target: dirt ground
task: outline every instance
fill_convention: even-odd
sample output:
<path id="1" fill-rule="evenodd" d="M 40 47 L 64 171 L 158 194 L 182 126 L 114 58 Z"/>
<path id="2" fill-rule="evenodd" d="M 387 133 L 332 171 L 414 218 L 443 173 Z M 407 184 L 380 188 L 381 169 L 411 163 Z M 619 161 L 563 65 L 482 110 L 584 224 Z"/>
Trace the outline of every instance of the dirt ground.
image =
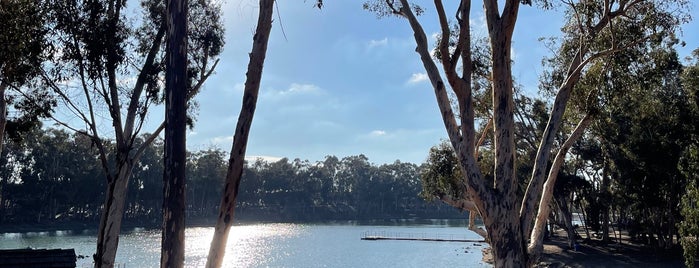
<path id="1" fill-rule="evenodd" d="M 658 249 L 654 249 L 647 246 L 631 242 L 628 236 L 623 234 L 621 236 L 621 243 L 616 239 L 606 244 L 597 239 L 585 239 L 584 233 L 582 239 L 578 239 L 578 250 L 568 249 L 567 240 L 565 236 L 565 232 L 561 231 L 545 243 L 544 251 L 538 267 L 636 267 L 641 268 L 664 267 L 684 267 L 684 263 L 681 250 L 679 247 L 670 250 Z"/>
<path id="2" fill-rule="evenodd" d="M 628 236 L 621 235 L 621 243 L 616 240 L 605 244 L 598 239 L 586 239 L 584 236 L 578 239 L 578 246 L 577 250 L 569 249 L 567 243 L 567 239 L 564 231 L 560 230 L 555 235 L 545 242 L 544 250 L 539 263 L 536 267 L 571 268 L 604 268 L 608 267 L 612 268 L 621 267 L 649 268 L 684 267 L 684 263 L 682 255 L 681 248 L 677 247 L 671 250 L 658 249 L 654 249 L 647 246 L 631 242 Z M 488 250 L 484 249 L 484 261 L 492 264 L 492 258 L 489 253 Z"/>

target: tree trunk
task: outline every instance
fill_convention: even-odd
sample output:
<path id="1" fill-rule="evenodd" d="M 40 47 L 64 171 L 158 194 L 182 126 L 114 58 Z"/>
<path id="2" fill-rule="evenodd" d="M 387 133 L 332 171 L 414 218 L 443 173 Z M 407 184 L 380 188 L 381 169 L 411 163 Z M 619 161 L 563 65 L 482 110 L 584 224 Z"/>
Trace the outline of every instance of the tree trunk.
<path id="1" fill-rule="evenodd" d="M 526 267 L 527 263 L 527 254 L 524 242 L 522 239 L 518 214 L 518 208 L 513 206 L 512 209 L 507 210 L 500 207 L 496 207 L 483 219 L 487 230 L 488 239 L 491 247 L 494 263 L 494 267 Z"/>
<path id="2" fill-rule="evenodd" d="M 161 267 L 165 268 L 172 267 L 183 267 L 185 250 L 185 178 L 186 148 L 187 76 L 187 25 L 188 7 L 187 0 L 169 0 L 167 4 L 167 26 L 168 44 L 166 70 L 165 101 L 166 107 L 164 153 L 163 216 L 161 254 Z"/>
<path id="3" fill-rule="evenodd" d="M 581 120 L 576 127 L 573 132 L 564 143 L 559 150 L 555 158 L 547 179 L 543 186 L 543 192 L 541 196 L 540 202 L 533 229 L 531 233 L 530 244 L 528 247 L 528 251 L 534 261 L 538 258 L 543 249 L 543 235 L 546 221 L 550 213 L 550 207 L 549 205 L 553 196 L 554 189 L 558 174 L 565 160 L 565 157 L 568 151 L 572 146 L 574 142 L 578 140 L 592 120 L 592 116 L 587 113 Z M 528 226 L 523 224 L 524 227 Z"/>
<path id="4" fill-rule="evenodd" d="M 609 176 L 608 172 L 609 167 L 606 159 L 604 164 L 602 181 L 601 186 L 601 195 L 603 199 L 601 203 L 602 209 L 602 215 L 601 219 L 602 223 L 601 225 L 602 237 L 602 241 L 609 241 L 609 209 L 610 211 L 609 204 L 610 199 L 609 184 Z"/>
<path id="5" fill-rule="evenodd" d="M 571 212 L 568 206 L 567 197 L 556 198 L 556 203 L 560 210 L 562 215 L 564 225 L 566 229 L 568 240 L 568 248 L 574 248 L 575 240 L 576 242 L 575 235 L 575 229 L 572 223 L 572 217 Z"/>
<path id="6" fill-rule="evenodd" d="M 116 176 L 108 176 L 107 190 L 105 194 L 105 202 L 103 206 L 97 240 L 97 250 L 93 257 L 95 266 L 100 268 L 104 267 L 109 268 L 114 267 L 114 263 L 116 255 L 119 240 L 119 236 L 124 208 L 128 183 L 132 170 L 133 164 L 129 161 L 119 161 Z"/>
<path id="7" fill-rule="evenodd" d="M 223 196 L 217 221 L 206 265 L 208 268 L 220 267 L 225 253 L 225 248 L 235 211 L 235 206 L 244 165 L 244 160 L 249 133 L 256 106 L 268 41 L 271 30 L 274 0 L 260 0 L 260 8 L 256 30 L 253 40 L 253 45 L 248 67 L 242 105 L 237 124 L 230 156 Z"/>
<path id="8" fill-rule="evenodd" d="M 4 143 L 4 139 L 5 129 L 7 122 L 7 102 L 5 97 L 5 93 L 7 88 L 7 86 L 4 82 L 0 81 L 0 155 L 1 157 Z M 0 200 L 2 200 L 1 197 Z"/>

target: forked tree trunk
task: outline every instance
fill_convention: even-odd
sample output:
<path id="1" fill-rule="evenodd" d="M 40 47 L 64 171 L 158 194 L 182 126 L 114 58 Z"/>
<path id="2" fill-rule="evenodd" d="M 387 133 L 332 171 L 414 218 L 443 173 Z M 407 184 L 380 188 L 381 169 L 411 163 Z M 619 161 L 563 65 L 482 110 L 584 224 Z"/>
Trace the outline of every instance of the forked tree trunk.
<path id="1" fill-rule="evenodd" d="M 260 5 L 257 26 L 253 41 L 253 45 L 249 63 L 243 97 L 243 101 L 236 128 L 227 172 L 223 196 L 206 265 L 206 267 L 212 268 L 221 266 L 225 252 L 229 232 L 233 221 L 237 196 L 244 165 L 244 161 L 248 137 L 256 106 L 269 37 L 271 31 L 274 0 L 260 0 Z"/>
<path id="2" fill-rule="evenodd" d="M 407 19 L 413 31 L 418 53 L 434 91 L 448 137 L 457 155 L 464 178 L 460 186 L 466 188 L 473 204 L 482 215 L 493 252 L 495 267 L 524 267 L 530 262 L 526 242 L 537 206 L 547 206 L 547 202 L 539 202 L 554 138 L 559 130 L 568 100 L 584 68 L 590 61 L 608 55 L 623 48 L 616 46 L 588 57 L 588 46 L 582 42 L 572 60 L 557 94 L 545 132 L 538 149 L 531 180 L 523 199 L 518 199 L 518 184 L 514 160 L 516 151 L 514 140 L 513 89 L 511 62 L 511 40 L 517 18 L 520 3 L 531 3 L 531 1 L 509 0 L 483 0 L 491 51 L 489 57 L 492 61 L 492 92 L 495 161 L 494 181 L 486 181 L 474 156 L 475 135 L 471 80 L 472 70 L 469 17 L 471 1 L 463 0 L 459 3 L 456 18 L 458 22 L 458 33 L 453 32 L 441 1 L 435 0 L 434 3 L 441 30 L 440 41 L 436 49 L 442 55 L 439 59 L 450 88 L 445 85 L 442 73 L 437 67 L 424 30 L 412 10 L 414 6 L 406 0 L 400 0 L 400 5 L 394 1 L 384 1 L 388 9 L 379 10 L 380 14 L 389 12 Z M 605 1 L 601 17 L 588 31 L 587 35 L 596 35 L 615 17 L 625 15 L 629 7 L 643 2 L 639 1 L 616 3 Z M 447 90 L 453 91 L 458 101 L 460 124 L 456 119 Z M 457 65 L 461 67 L 462 74 L 456 74 Z M 503 1 L 505 7 L 498 7 Z"/>
<path id="3" fill-rule="evenodd" d="M 114 262 L 118 246 L 120 229 L 121 229 L 122 219 L 126 197 L 128 182 L 132 172 L 133 164 L 129 161 L 119 161 L 117 168 L 117 174 L 114 176 L 108 176 L 107 191 L 105 194 L 105 202 L 102 211 L 98 233 L 97 248 L 95 255 L 93 257 L 95 267 L 104 267 L 109 268 L 114 267 Z"/>
<path id="4" fill-rule="evenodd" d="M 185 244 L 185 183 L 186 147 L 187 77 L 187 25 L 188 7 L 187 0 L 168 0 L 167 5 L 167 46 L 166 81 L 165 90 L 166 94 L 165 139 L 164 143 L 165 149 L 164 155 L 163 214 L 161 257 L 160 263 L 162 268 L 180 268 L 184 266 Z"/>

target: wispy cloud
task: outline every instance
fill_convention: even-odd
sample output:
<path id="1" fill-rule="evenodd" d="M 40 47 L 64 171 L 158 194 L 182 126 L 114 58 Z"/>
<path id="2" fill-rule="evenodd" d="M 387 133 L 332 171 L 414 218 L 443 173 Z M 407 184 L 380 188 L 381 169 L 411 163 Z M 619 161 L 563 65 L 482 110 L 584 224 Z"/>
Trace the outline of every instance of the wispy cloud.
<path id="1" fill-rule="evenodd" d="M 311 93 L 320 92 L 320 88 L 318 86 L 311 84 L 302 84 L 292 83 L 289 89 L 280 93 L 285 94 L 306 93 Z"/>
<path id="2" fill-rule="evenodd" d="M 409 84 L 415 84 L 423 82 L 428 80 L 428 77 L 426 73 L 413 73 L 410 78 L 407 82 Z"/>
<path id="3" fill-rule="evenodd" d="M 314 94 L 318 94 L 322 92 L 321 88 L 313 84 L 292 83 L 287 89 L 281 90 L 272 90 L 267 92 L 264 96 L 278 99 L 279 98 L 289 97 L 293 96 L 302 95 Z"/>
<path id="4" fill-rule="evenodd" d="M 246 155 L 245 160 L 249 162 L 254 162 L 258 160 L 259 160 L 270 163 L 275 162 L 276 162 L 282 159 L 282 157 L 259 155 L 261 156 L 247 156 Z"/>
<path id="5" fill-rule="evenodd" d="M 231 136 L 218 136 L 211 139 L 211 143 L 215 144 L 216 145 L 229 145 L 233 140 L 233 135 L 229 135 Z"/>
<path id="6" fill-rule="evenodd" d="M 368 44 L 368 47 L 371 48 L 382 46 L 386 46 L 388 43 L 388 38 L 384 38 L 380 40 L 370 40 Z"/>
<path id="7" fill-rule="evenodd" d="M 386 131 L 382 130 L 374 130 L 370 132 L 369 136 L 376 137 L 385 136 L 387 134 Z"/>

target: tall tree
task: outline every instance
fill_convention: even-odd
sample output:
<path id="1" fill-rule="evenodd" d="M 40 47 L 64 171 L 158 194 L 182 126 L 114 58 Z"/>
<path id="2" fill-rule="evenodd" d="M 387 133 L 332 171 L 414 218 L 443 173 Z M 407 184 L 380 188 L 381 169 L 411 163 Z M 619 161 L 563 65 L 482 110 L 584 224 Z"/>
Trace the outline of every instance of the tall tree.
<path id="1" fill-rule="evenodd" d="M 242 105 L 235 132 L 231 151 L 222 200 L 208 257 L 206 267 L 220 267 L 225 253 L 225 247 L 233 220 L 238 193 L 244 165 L 244 160 L 250 128 L 255 111 L 269 36 L 271 31 L 274 0 L 260 0 L 257 27 L 253 39 L 253 45 L 247 70 Z"/>
<path id="2" fill-rule="evenodd" d="M 126 18 L 127 1 L 117 0 L 83 1 L 51 1 L 49 15 L 53 45 L 61 51 L 42 72 L 46 86 L 52 89 L 59 98 L 62 106 L 73 118 L 54 118 L 61 125 L 89 137 L 99 152 L 107 183 L 94 258 L 96 267 L 112 267 L 115 261 L 128 184 L 134 166 L 147 147 L 160 133 L 164 127 L 163 122 L 142 142 L 136 142 L 146 122 L 151 106 L 162 102 L 162 84 L 159 77 L 163 73 L 166 26 L 165 1 L 145 0 L 140 3 L 143 10 L 141 19 Z M 210 62 L 220 54 L 223 43 L 223 30 L 221 24 L 219 6 L 203 1 L 195 1 L 190 4 L 189 25 L 195 25 L 187 34 L 191 41 L 186 65 L 190 73 L 186 81 L 188 98 L 194 96 L 215 68 L 217 62 Z M 104 132 L 113 135 L 115 147 L 107 147 Z M 107 160 L 111 157 L 115 158 L 113 162 Z M 111 125 L 110 131 L 104 125 Z"/>
<path id="3" fill-rule="evenodd" d="M 583 1 L 570 4 L 571 27 L 580 29 L 577 47 L 564 75 L 563 83 L 559 85 L 547 125 L 542 136 L 527 189 L 523 197 L 518 194 L 519 186 L 516 178 L 514 100 L 511 61 L 512 36 L 516 25 L 520 4 L 532 4 L 527 0 L 506 0 L 502 9 L 497 0 L 485 0 L 483 5 L 489 37 L 492 86 L 492 105 L 494 128 L 494 174 L 492 183 L 485 179 L 474 153 L 476 144 L 472 79 L 473 71 L 470 24 L 471 1 L 461 0 L 455 13 L 458 31 L 452 31 L 442 1 L 434 0 L 441 30 L 441 40 L 436 49 L 440 51 L 441 65 L 448 84 L 444 82 L 442 75 L 430 52 L 425 32 L 417 17 L 423 10 L 420 6 L 411 5 L 407 0 L 390 0 L 364 4 L 366 8 L 375 10 L 384 15 L 396 15 L 407 19 L 414 34 L 418 53 L 433 87 L 449 139 L 457 155 L 464 178 L 462 182 L 483 218 L 492 250 L 496 267 L 524 267 L 535 261 L 540 247 L 534 239 L 528 248 L 526 242 L 531 230 L 531 225 L 538 206 L 548 206 L 547 202 L 541 204 L 542 190 L 547 174 L 557 174 L 557 172 L 547 172 L 548 163 L 555 137 L 559 131 L 566 106 L 574 87 L 590 62 L 605 57 L 630 45 L 613 43 L 598 47 L 590 45 L 591 40 L 595 40 L 603 31 L 614 32 L 613 22 L 620 20 L 635 20 L 649 35 L 672 29 L 678 22 L 667 8 L 685 2 L 647 1 Z M 450 105 L 449 89 L 455 94 L 458 109 L 458 118 Z M 451 34 L 457 36 L 454 49 L 450 49 Z M 565 150 L 557 155 L 565 156 Z M 636 42 L 646 41 L 645 37 Z M 551 182 L 555 182 L 555 178 L 549 178 Z"/>
<path id="4" fill-rule="evenodd" d="M 187 27 L 188 7 L 187 0 L 167 0 L 167 41 L 165 82 L 165 139 L 163 201 L 163 214 L 161 260 L 161 268 L 184 267 L 185 243 L 185 180 L 186 168 L 187 86 Z"/>
<path id="5" fill-rule="evenodd" d="M 42 64 L 50 55 L 52 50 L 48 46 L 46 39 L 46 31 L 45 16 L 41 1 L 33 0 L 10 0 L 0 2 L 0 27 L 4 30 L 0 31 L 0 152 L 2 151 L 4 138 L 8 123 L 8 105 L 15 104 L 15 110 L 24 112 L 12 122 L 11 130 L 27 130 L 37 124 L 38 117 L 45 117 L 52 107 L 54 103 L 51 98 L 47 98 L 46 90 L 42 88 L 32 88 L 27 86 L 32 84 L 39 74 Z"/>

